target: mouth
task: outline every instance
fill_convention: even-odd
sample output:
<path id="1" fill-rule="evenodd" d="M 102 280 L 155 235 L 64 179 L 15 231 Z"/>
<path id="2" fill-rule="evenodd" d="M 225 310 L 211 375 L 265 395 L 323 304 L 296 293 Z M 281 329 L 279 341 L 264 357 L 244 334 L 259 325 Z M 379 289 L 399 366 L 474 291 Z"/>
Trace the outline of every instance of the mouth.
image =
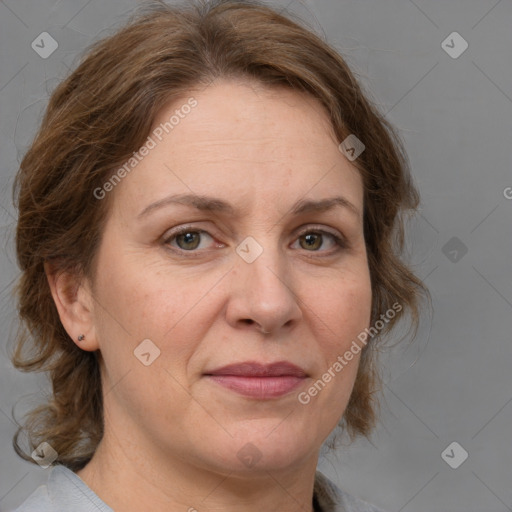
<path id="1" fill-rule="evenodd" d="M 230 365 L 206 372 L 204 376 L 221 386 L 244 396 L 259 399 L 268 399 L 281 397 L 291 392 L 303 383 L 308 376 L 303 369 L 287 361 L 281 361 L 270 364 L 262 364 L 258 362 L 249 361 Z"/>

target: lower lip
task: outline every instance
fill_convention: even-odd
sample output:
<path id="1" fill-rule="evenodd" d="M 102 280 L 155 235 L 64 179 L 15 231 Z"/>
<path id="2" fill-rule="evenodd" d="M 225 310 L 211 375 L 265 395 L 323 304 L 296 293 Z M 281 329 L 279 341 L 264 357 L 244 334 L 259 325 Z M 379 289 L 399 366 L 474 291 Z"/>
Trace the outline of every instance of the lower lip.
<path id="1" fill-rule="evenodd" d="M 304 378 L 293 376 L 261 377 L 251 377 L 224 375 L 209 375 L 208 377 L 224 387 L 234 391 L 242 395 L 254 398 L 263 399 L 274 398 L 282 396 L 290 392 L 299 386 L 304 380 Z"/>

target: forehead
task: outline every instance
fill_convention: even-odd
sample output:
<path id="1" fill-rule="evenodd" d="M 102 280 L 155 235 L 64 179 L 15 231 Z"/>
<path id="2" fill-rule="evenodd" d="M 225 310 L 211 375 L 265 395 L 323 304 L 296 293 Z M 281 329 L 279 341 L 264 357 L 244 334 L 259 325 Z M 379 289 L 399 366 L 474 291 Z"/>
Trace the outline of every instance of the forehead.
<path id="1" fill-rule="evenodd" d="M 272 88 L 253 83 L 224 80 L 174 100 L 163 107 L 157 115 L 150 134 L 155 145 L 123 182 L 116 193 L 121 192 L 132 206 L 139 206 L 170 193 L 190 193 L 205 194 L 215 189 L 215 196 L 223 196 L 231 202 L 247 202 L 260 191 L 266 194 L 268 199 L 284 205 L 288 196 L 295 202 L 298 196 L 312 191 L 315 195 L 330 196 L 342 191 L 350 202 L 361 205 L 362 199 L 362 184 L 359 172 L 341 153 L 328 116 L 320 102 L 311 96 L 284 87 Z"/>
<path id="2" fill-rule="evenodd" d="M 331 143 L 336 144 L 336 138 L 326 111 L 318 100 L 310 95 L 284 86 L 270 87 L 260 83 L 241 80 L 224 79 L 199 90 L 191 91 L 190 95 L 168 104 L 161 109 L 155 120 L 153 129 L 166 122 L 173 113 L 180 110 L 193 95 L 198 105 L 180 121 L 181 129 L 173 130 L 174 139 L 177 144 L 182 142 L 203 144 L 207 142 L 229 142 L 233 144 L 256 143 L 275 149 L 290 145 L 296 153 L 302 153 L 306 148 L 297 144 L 313 137 L 316 143 L 322 142 L 322 146 Z M 194 122 L 194 138 L 189 138 L 183 127 Z M 307 148 L 310 154 L 315 153 L 315 147 Z M 184 135 L 188 140 L 181 139 L 180 135 Z M 187 123 L 184 122 L 189 116 L 191 120 Z"/>

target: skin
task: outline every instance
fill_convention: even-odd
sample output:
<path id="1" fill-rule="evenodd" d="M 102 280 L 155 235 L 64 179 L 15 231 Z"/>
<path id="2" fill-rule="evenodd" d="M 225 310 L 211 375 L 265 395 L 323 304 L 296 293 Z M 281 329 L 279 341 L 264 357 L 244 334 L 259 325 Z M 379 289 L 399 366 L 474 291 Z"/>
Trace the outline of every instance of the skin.
<path id="1" fill-rule="evenodd" d="M 84 350 L 100 350 L 104 399 L 105 435 L 90 463 L 77 473 L 113 510 L 146 511 L 311 511 L 314 479 L 321 445 L 340 420 L 352 391 L 360 355 L 356 355 L 306 406 L 296 396 L 319 379 L 370 322 L 371 287 L 363 230 L 363 185 L 357 169 L 340 152 L 326 113 L 316 99 L 287 89 L 270 89 L 254 83 L 223 79 L 202 90 L 190 92 L 199 104 L 110 193 L 115 195 L 97 257 L 95 281 L 75 282 L 73 275 L 46 273 L 64 326 L 72 339 Z M 204 371 L 249 359 L 266 363 L 287 360 L 303 368 L 308 375 L 301 386 L 283 397 L 262 400 L 244 397 L 220 386 L 203 375 Z M 174 193 L 214 196 L 232 204 L 235 214 L 202 211 L 175 203 L 155 210 L 139 219 L 138 215 L 150 204 Z M 321 200 L 341 194 L 358 212 L 338 206 L 326 211 L 292 215 L 292 206 L 300 199 Z M 160 349 L 160 356 L 146 367 L 133 354 L 143 339 L 150 339 Z M 247 236 L 253 237 L 264 251 L 253 263 L 247 263 L 235 250 Z M 236 454 L 250 442 L 262 457 L 250 468 Z M 188 98 L 163 107 L 154 126 L 168 119 Z M 171 237 L 174 228 L 191 224 L 192 241 Z M 339 247 L 328 234 L 318 235 L 320 229 L 345 237 L 347 247 Z M 317 234 L 309 246 L 306 236 Z"/>

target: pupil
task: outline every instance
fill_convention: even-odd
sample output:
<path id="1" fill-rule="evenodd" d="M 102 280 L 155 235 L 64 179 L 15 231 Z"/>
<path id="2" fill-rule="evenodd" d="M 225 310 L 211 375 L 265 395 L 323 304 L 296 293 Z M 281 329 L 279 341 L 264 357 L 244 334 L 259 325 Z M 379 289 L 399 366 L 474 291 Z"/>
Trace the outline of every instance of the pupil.
<path id="1" fill-rule="evenodd" d="M 188 232 L 181 235 L 182 239 L 185 245 L 194 244 L 194 237 L 197 235 L 194 233 Z"/>
<path id="2" fill-rule="evenodd" d="M 309 247 L 312 247 L 318 244 L 315 243 L 318 241 L 318 235 L 314 234 L 309 234 L 307 235 L 306 236 L 306 242 Z"/>

